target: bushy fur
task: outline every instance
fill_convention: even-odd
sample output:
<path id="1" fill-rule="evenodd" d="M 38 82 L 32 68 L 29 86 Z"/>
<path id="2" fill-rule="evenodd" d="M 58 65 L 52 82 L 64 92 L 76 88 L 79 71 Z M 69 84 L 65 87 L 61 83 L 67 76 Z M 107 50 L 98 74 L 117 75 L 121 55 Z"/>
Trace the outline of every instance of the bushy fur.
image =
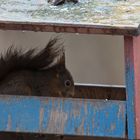
<path id="1" fill-rule="evenodd" d="M 43 70 L 48 69 L 58 64 L 60 59 L 59 58 L 56 62 L 55 59 L 57 59 L 63 51 L 62 43 L 58 43 L 58 38 L 53 38 L 55 39 L 51 39 L 44 49 L 43 49 L 37 53 L 36 54 L 36 49 L 31 49 L 24 53 L 23 52 L 21 49 L 16 49 L 12 46 L 9 48 L 5 54 L 6 55 L 1 55 L 0 60 L 0 80 L 2 80 L 8 74 L 12 72 L 14 72 L 20 70 Z"/>

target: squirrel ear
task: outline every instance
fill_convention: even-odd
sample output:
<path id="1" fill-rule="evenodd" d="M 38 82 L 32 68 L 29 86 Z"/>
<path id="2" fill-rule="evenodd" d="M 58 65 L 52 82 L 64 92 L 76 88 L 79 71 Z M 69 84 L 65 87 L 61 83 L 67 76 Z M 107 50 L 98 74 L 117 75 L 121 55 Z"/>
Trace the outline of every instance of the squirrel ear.
<path id="1" fill-rule="evenodd" d="M 63 51 L 62 54 L 59 60 L 59 63 L 58 64 L 63 67 L 65 68 L 65 53 Z"/>

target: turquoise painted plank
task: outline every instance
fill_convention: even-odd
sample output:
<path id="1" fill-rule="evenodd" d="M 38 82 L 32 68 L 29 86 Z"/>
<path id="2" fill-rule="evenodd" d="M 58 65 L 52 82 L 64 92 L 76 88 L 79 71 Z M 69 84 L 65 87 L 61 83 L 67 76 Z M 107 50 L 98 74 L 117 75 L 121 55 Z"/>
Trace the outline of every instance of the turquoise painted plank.
<path id="1" fill-rule="evenodd" d="M 38 97 L 16 96 L 0 96 L 0 131 L 20 132 L 24 132 L 54 134 L 76 135 L 87 136 L 98 136 L 121 137 L 125 137 L 125 128 L 126 110 L 124 101 L 114 101 L 98 100 L 80 99 L 56 98 Z"/>
<path id="2" fill-rule="evenodd" d="M 135 109 L 136 111 L 135 106 L 135 97 L 136 95 L 135 82 L 137 78 L 135 78 L 134 61 L 134 54 L 133 37 L 131 36 L 125 36 L 124 39 L 124 45 L 125 61 L 125 77 L 126 85 L 127 101 L 126 99 L 127 107 L 127 116 L 128 132 L 128 138 L 131 139 L 136 139 L 136 124 L 137 126 L 136 122 Z M 138 61 L 140 61 L 139 59 Z"/>

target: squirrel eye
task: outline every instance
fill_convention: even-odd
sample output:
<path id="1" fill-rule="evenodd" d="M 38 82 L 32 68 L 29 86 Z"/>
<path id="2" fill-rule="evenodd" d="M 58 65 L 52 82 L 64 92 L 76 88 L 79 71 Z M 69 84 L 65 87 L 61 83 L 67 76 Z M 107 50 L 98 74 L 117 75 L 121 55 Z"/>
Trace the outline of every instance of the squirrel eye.
<path id="1" fill-rule="evenodd" d="M 66 80 L 65 82 L 65 86 L 68 87 L 72 86 L 71 85 L 71 81 L 70 80 Z"/>

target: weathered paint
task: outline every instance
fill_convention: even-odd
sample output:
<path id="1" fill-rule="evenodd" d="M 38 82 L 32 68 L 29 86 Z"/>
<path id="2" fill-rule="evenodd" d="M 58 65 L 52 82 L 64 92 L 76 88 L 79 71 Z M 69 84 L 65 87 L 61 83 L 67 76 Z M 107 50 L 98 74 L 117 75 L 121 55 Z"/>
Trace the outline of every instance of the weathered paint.
<path id="1" fill-rule="evenodd" d="M 5 96 L 0 96 L 0 131 L 21 132 L 27 132 L 57 134 L 73 135 L 90 136 L 100 136 L 121 137 L 125 137 L 125 122 L 126 114 L 125 105 L 125 101 L 111 101 L 99 100 L 79 99 L 53 98 L 41 97 Z"/>
<path id="2" fill-rule="evenodd" d="M 79 0 L 79 3 L 75 4 L 69 3 L 67 3 L 61 6 L 53 6 L 46 1 L 46 0 L 42 3 L 38 0 L 0 0 L 0 20 L 5 21 L 5 20 L 10 21 L 8 20 L 23 21 L 28 21 L 32 22 L 33 21 L 38 22 L 36 21 L 44 22 L 48 21 L 51 22 L 72 23 L 78 23 L 95 24 L 106 25 L 123 26 L 125 25 L 130 26 L 134 26 L 140 23 L 140 17 L 139 13 L 140 7 L 140 1 L 138 0 L 126 0 L 128 1 L 123 0 L 117 1 L 119 0 L 85 0 Z"/>
<path id="3" fill-rule="evenodd" d="M 128 125 L 128 138 L 131 139 L 136 139 L 134 138 L 140 139 L 140 108 L 139 110 L 140 104 L 140 35 L 139 37 L 135 37 L 125 36 L 124 40 L 125 44 L 125 63 L 126 75 L 126 79 L 127 103 L 127 107 Z"/>
<path id="4" fill-rule="evenodd" d="M 20 21 L 0 21 L 0 29 L 3 30 L 17 30 L 30 31 L 34 31 L 39 32 L 37 31 L 45 32 L 49 32 L 64 33 L 62 32 L 71 33 L 90 34 L 98 34 L 115 35 L 132 35 L 136 36 L 140 34 L 140 30 L 138 26 L 138 25 L 130 27 L 128 26 L 119 27 L 110 25 L 90 24 L 86 23 L 88 24 L 67 23 L 63 23 L 59 22 L 58 23 L 54 22 L 40 22 Z"/>
<path id="5" fill-rule="evenodd" d="M 61 6 L 53 6 L 49 4 L 46 0 L 42 3 L 38 0 L 0 0 L 0 29 L 7 30 L 26 30 L 35 31 L 58 32 L 69 32 L 74 33 L 103 34 L 107 34 L 130 35 L 136 35 L 140 34 L 139 26 L 140 22 L 140 13 L 139 15 L 140 7 L 140 1 L 138 0 L 83 0 L 79 0 L 79 3 L 76 4 L 68 3 Z"/>
<path id="6" fill-rule="evenodd" d="M 133 55 L 133 41 L 131 35 L 130 37 L 126 36 L 125 35 L 124 41 L 125 45 L 124 43 L 125 51 L 124 50 L 125 54 L 125 66 L 126 88 L 127 96 L 126 94 L 127 100 L 127 116 L 128 122 L 127 120 L 128 126 L 128 136 L 130 139 L 134 139 L 135 137 L 135 122 L 134 105 L 134 92 L 135 94 L 134 87 L 134 72 Z"/>

